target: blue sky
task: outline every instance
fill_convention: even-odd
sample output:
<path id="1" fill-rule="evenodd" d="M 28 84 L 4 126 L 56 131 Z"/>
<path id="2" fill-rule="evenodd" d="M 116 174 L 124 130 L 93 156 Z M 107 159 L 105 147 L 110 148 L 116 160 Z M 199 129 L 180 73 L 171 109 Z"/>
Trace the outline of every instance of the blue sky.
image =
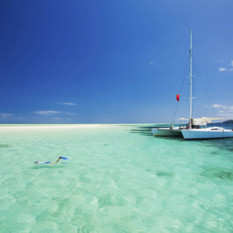
<path id="1" fill-rule="evenodd" d="M 189 41 L 189 30 L 193 29 L 194 83 L 194 117 L 223 117 L 227 119 L 233 118 L 233 32 L 232 28 L 233 16 L 233 1 L 229 0 L 165 0 L 120 0 L 116 1 L 106 0 L 89 0 L 85 1 L 73 0 L 66 1 L 56 0 L 24 1 L 2 0 L 0 4 L 0 26 L 1 30 L 0 43 L 0 123 L 126 123 L 169 122 L 173 120 L 176 107 L 176 94 L 181 93 L 179 107 L 175 119 L 189 116 L 188 95 L 188 76 L 187 65 Z"/>

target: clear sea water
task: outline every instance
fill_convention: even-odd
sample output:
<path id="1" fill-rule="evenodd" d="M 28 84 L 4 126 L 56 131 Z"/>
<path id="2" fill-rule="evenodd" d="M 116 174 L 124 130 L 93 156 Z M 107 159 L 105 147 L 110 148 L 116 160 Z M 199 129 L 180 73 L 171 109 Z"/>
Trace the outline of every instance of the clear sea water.
<path id="1" fill-rule="evenodd" d="M 10 126 L 0 126 L 0 233 L 52 232 L 87 233 L 119 233 L 182 232 L 233 232 L 233 139 L 194 141 L 186 141 L 182 139 L 158 138 L 153 137 L 146 125 L 91 125 L 87 126 L 77 125 L 65 127 L 51 127 L 22 125 Z M 64 156 L 69 159 L 67 164 L 60 163 L 55 165 L 35 165 L 33 161 L 55 161 L 58 156 Z"/>

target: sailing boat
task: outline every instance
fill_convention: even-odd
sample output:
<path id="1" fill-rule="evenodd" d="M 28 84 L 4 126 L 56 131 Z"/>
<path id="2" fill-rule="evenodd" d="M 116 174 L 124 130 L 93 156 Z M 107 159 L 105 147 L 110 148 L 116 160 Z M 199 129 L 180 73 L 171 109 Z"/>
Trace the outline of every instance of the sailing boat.
<path id="1" fill-rule="evenodd" d="M 192 31 L 190 31 L 190 113 L 189 124 L 187 128 L 181 130 L 182 136 L 183 134 L 184 139 L 207 139 L 224 138 L 233 137 L 233 130 L 227 129 L 220 127 L 208 127 L 207 128 L 207 123 L 211 123 L 212 120 L 217 120 L 221 118 L 205 118 L 207 117 L 199 118 L 192 118 L 192 67 Z M 205 125 L 206 127 L 204 128 L 200 128 L 200 125 Z"/>
<path id="2" fill-rule="evenodd" d="M 190 48 L 189 52 L 190 58 L 190 73 L 189 77 L 190 81 L 190 113 L 189 122 L 187 127 L 175 127 L 171 126 L 170 128 L 152 128 L 152 132 L 154 136 L 183 136 L 183 138 L 187 140 L 190 139 L 207 139 L 226 138 L 233 137 L 233 130 L 227 129 L 220 127 L 207 127 L 207 124 L 212 122 L 212 120 L 218 120 L 222 118 L 209 118 L 205 117 L 199 118 L 193 118 L 192 115 L 192 78 L 193 77 L 192 72 L 192 29 L 190 32 Z M 205 128 L 202 127 L 205 126 Z"/>

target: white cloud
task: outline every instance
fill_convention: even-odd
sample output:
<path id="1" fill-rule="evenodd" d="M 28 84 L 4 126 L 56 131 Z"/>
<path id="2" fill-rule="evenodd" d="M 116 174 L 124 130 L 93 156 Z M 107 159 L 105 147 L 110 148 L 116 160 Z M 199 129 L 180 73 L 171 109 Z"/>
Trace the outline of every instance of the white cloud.
<path id="1" fill-rule="evenodd" d="M 228 67 L 219 67 L 219 71 L 222 72 L 232 72 L 233 70 L 233 60 L 230 62 L 231 63 L 226 66 Z M 221 63 L 223 63 L 222 61 Z"/>
<path id="2" fill-rule="evenodd" d="M 55 120 L 63 120 L 63 118 L 58 117 L 54 117 Z"/>
<path id="3" fill-rule="evenodd" d="M 70 102 L 58 102 L 57 104 L 71 106 L 75 106 L 77 104 Z"/>
<path id="4" fill-rule="evenodd" d="M 233 117 L 233 105 L 228 105 L 218 104 L 214 104 L 210 107 L 216 108 L 214 109 L 218 109 L 218 113 L 217 114 L 218 116 L 223 117 L 227 119 L 232 119 Z"/>
<path id="5" fill-rule="evenodd" d="M 222 72 L 226 71 L 226 68 L 222 67 L 221 68 L 220 66 L 219 71 Z"/>
<path id="6" fill-rule="evenodd" d="M 217 104 L 213 104 L 211 107 L 218 109 L 222 109 L 223 112 L 223 110 L 228 111 L 233 111 L 233 105 L 229 105 Z"/>
<path id="7" fill-rule="evenodd" d="M 49 111 L 34 111 L 33 113 L 41 115 L 47 115 L 58 114 L 63 113 L 59 111 L 47 110 Z"/>
<path id="8" fill-rule="evenodd" d="M 41 111 L 43 110 L 39 111 L 34 111 L 33 113 L 40 115 L 48 115 L 46 116 L 51 115 L 60 114 L 64 114 L 72 116 L 77 115 L 75 113 L 67 112 L 55 111 L 51 110 Z"/>
<path id="9" fill-rule="evenodd" d="M 221 67 L 219 69 L 220 72 L 228 72 L 226 71 L 231 72 L 233 71 L 233 68 L 229 68 Z"/>
<path id="10" fill-rule="evenodd" d="M 10 113 L 0 113 L 0 118 L 5 118 L 3 119 L 8 118 L 15 116 L 13 115 L 15 114 Z"/>
<path id="11" fill-rule="evenodd" d="M 213 108 L 222 109 L 226 109 L 229 107 L 227 105 L 217 104 L 213 104 L 212 106 Z"/>

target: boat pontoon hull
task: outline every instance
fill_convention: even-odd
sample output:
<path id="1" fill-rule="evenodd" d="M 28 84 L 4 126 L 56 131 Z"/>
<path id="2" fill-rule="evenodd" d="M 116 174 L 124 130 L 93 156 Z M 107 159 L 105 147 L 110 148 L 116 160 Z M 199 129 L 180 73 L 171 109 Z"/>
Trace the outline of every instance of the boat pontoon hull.
<path id="1" fill-rule="evenodd" d="M 210 127 L 212 128 L 198 129 L 185 129 L 181 130 L 182 134 L 184 138 L 184 139 L 188 140 L 203 139 L 210 139 L 225 138 L 229 138 L 233 137 L 233 130 L 230 130 L 219 127 Z"/>
<path id="2" fill-rule="evenodd" d="M 182 137 L 181 129 L 178 128 L 180 127 L 177 127 L 173 128 L 152 128 L 152 130 L 153 136 L 157 136 L 170 137 Z"/>

